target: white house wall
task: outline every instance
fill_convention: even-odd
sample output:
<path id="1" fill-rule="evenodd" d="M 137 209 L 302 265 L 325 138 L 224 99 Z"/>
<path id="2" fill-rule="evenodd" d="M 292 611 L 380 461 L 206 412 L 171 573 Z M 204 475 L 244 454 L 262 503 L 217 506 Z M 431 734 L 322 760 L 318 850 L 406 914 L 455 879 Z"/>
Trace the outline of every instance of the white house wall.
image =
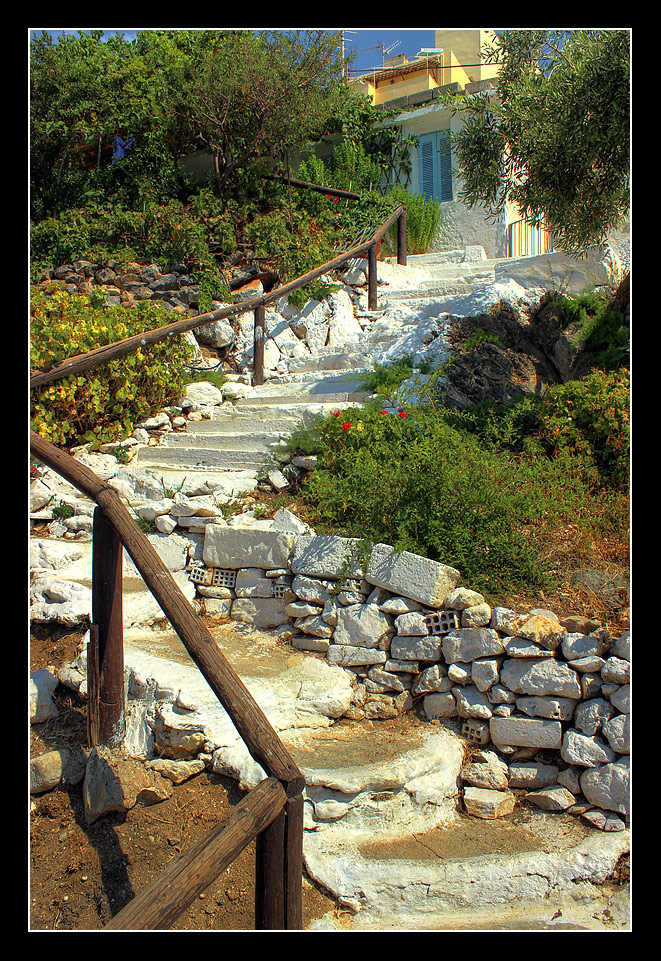
<path id="1" fill-rule="evenodd" d="M 453 200 L 441 202 L 442 222 L 430 248 L 430 252 L 461 248 L 470 245 L 483 245 L 487 258 L 507 257 L 507 219 L 504 213 L 499 223 L 494 223 L 480 207 L 470 208 L 457 199 L 460 188 L 460 177 L 456 170 L 456 160 L 452 157 L 453 181 Z M 394 122 L 401 128 L 404 137 L 413 134 L 417 136 L 449 128 L 452 134 L 461 128 L 462 122 L 460 115 L 452 116 L 451 111 L 440 105 L 436 104 L 400 114 Z M 411 150 L 411 179 L 407 189 L 415 195 L 423 192 L 419 181 L 418 152 L 414 146 Z"/>

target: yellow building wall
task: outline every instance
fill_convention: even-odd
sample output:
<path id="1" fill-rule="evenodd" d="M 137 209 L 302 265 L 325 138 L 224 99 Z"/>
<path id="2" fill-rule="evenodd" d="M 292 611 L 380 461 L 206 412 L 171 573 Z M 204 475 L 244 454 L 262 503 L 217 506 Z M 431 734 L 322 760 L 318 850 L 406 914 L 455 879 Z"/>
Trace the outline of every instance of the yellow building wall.
<path id="1" fill-rule="evenodd" d="M 456 59 L 456 63 L 462 65 L 470 83 L 493 78 L 498 74 L 498 66 L 494 64 L 482 64 L 485 48 L 495 42 L 497 36 L 493 30 L 471 29 L 461 30 L 435 30 L 435 47 L 452 51 Z"/>

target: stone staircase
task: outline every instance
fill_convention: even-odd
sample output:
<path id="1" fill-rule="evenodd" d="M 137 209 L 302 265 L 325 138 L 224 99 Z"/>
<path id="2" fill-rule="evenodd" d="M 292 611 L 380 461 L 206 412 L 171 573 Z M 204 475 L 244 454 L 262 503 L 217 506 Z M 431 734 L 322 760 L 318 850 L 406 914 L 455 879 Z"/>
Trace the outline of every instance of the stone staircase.
<path id="1" fill-rule="evenodd" d="M 282 644 L 277 637 L 232 624 L 216 640 L 255 697 L 306 776 L 304 862 L 309 877 L 338 898 L 338 911 L 314 924 L 314 930 L 561 929 L 608 930 L 608 912 L 623 911 L 600 885 L 628 844 L 621 834 L 586 833 L 564 821 L 562 832 L 544 814 L 526 814 L 520 822 L 497 823 L 465 818 L 458 811 L 457 785 L 463 758 L 463 742 L 451 730 L 407 716 L 380 722 L 353 721 L 337 712 L 335 703 L 348 695 L 349 677 L 341 668 Z M 186 432 L 170 432 L 159 446 L 141 447 L 135 466 L 160 474 L 166 486 L 177 487 L 185 477 L 223 485 L 228 492 L 248 492 L 275 457 L 278 442 L 319 414 L 363 403 L 369 395 L 361 387 L 361 374 L 373 368 L 392 344 L 414 332 L 421 319 L 447 308 L 443 298 L 462 295 L 493 282 L 493 263 L 482 260 L 471 263 L 433 263 L 427 258 L 410 258 L 412 280 L 379 289 L 379 311 L 355 313 L 365 327 L 360 343 L 323 349 L 289 364 L 289 372 L 253 389 L 247 398 L 215 407 L 209 420 L 189 421 Z M 129 627 L 129 597 L 125 606 L 125 665 L 138 690 L 154 690 L 171 725 L 197 723 L 206 733 L 216 769 L 247 786 L 263 777 L 171 628 Z M 136 744 L 150 733 L 144 720 L 149 704 L 134 700 L 129 715 Z M 403 309 L 409 301 L 414 310 L 400 309 L 396 328 L 386 315 L 389 303 Z M 86 557 L 78 575 L 87 583 L 92 560 Z M 72 568 L 63 567 L 56 576 L 75 579 Z"/>

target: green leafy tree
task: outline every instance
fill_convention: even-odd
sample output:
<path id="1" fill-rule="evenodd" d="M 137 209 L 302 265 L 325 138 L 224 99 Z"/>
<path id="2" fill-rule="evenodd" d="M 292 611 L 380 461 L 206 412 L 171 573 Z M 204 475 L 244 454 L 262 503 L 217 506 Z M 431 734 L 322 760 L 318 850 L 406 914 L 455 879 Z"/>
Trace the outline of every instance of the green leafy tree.
<path id="1" fill-rule="evenodd" d="M 619 225 L 629 209 L 630 42 L 627 30 L 576 30 L 568 31 L 519 30 L 500 34 L 486 59 L 501 64 L 494 96 L 482 93 L 467 97 L 459 109 L 466 123 L 453 137 L 453 146 L 463 181 L 459 197 L 471 206 L 479 204 L 496 217 L 508 202 L 515 204 L 526 221 L 539 224 L 543 218 L 558 248 L 577 253 L 604 240 L 607 232 Z"/>
<path id="2" fill-rule="evenodd" d="M 137 40 L 128 43 L 121 34 L 103 41 L 101 30 L 62 36 L 55 42 L 45 31 L 32 40 L 30 54 L 30 158 L 32 219 L 39 220 L 76 207 L 95 206 L 108 199 L 129 207 L 172 197 L 182 181 L 175 165 L 184 145 L 185 132 L 171 110 L 172 90 L 181 89 L 188 60 L 184 39 L 169 31 L 141 31 Z M 114 163 L 112 146 L 117 136 L 133 145 L 121 161 Z"/>
<path id="3" fill-rule="evenodd" d="M 175 108 L 188 125 L 199 146 L 209 150 L 213 159 L 215 190 L 222 196 L 238 171 L 255 161 L 282 156 L 287 151 L 293 152 L 323 134 L 337 111 L 345 85 L 342 79 L 337 36 L 321 31 L 301 33 L 240 31 L 206 32 L 201 35 L 191 59 L 188 83 Z"/>

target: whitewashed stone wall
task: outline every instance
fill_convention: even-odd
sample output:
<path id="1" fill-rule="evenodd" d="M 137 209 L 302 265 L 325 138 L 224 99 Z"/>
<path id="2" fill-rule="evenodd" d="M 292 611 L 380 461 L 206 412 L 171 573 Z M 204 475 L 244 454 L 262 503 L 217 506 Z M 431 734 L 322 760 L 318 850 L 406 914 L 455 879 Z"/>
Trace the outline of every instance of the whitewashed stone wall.
<path id="1" fill-rule="evenodd" d="M 357 683 L 349 717 L 375 719 L 391 718 L 419 706 L 430 721 L 450 724 L 478 748 L 463 772 L 465 809 L 481 816 L 500 816 L 514 808 L 513 788 L 528 788 L 527 797 L 544 810 L 592 808 L 593 823 L 610 830 L 625 826 L 616 815 L 629 816 L 629 632 L 616 640 L 578 617 L 561 621 L 550 611 L 535 610 L 523 613 L 488 605 L 479 593 L 459 585 L 460 573 L 448 566 L 380 543 L 374 546 L 366 561 L 361 559 L 357 540 L 285 530 L 244 530 L 212 525 L 206 529 L 202 559 L 188 570 L 209 615 L 222 616 L 262 629 L 278 628 L 294 648 L 323 657 L 353 673 Z"/>

